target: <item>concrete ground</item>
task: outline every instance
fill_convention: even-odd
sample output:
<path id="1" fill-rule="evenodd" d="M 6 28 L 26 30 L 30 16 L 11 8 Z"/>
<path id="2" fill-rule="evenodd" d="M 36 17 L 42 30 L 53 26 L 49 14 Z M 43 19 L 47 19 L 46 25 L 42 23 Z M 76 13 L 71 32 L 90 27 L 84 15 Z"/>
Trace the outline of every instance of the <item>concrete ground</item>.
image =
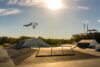
<path id="1" fill-rule="evenodd" d="M 35 64 L 23 65 L 19 65 L 15 67 L 100 67 L 100 59 L 91 59 L 89 60 L 83 60 L 73 61 L 61 62 L 49 63 L 41 64 L 43 63 L 39 64 Z"/>
<path id="2" fill-rule="evenodd" d="M 76 48 L 74 49 L 75 55 L 73 53 L 73 55 L 61 56 L 54 56 L 40 57 L 35 57 L 36 53 L 35 55 L 36 51 L 34 54 L 34 49 L 31 49 L 31 52 L 26 53 L 22 55 L 16 57 L 12 57 L 11 61 L 13 65 L 14 63 L 15 67 L 100 67 L 100 52 L 97 52 L 93 49 L 82 49 Z M 45 55 L 43 54 L 48 55 L 50 54 L 50 48 L 42 48 L 39 54 L 40 55 Z M 58 49 L 54 48 L 53 55 L 56 54 L 62 54 L 61 48 Z M 73 52 L 68 49 L 64 48 L 64 54 L 72 54 L 72 53 Z M 0 66 L 0 67 L 4 67 L 5 66 Z M 10 67 L 12 67 L 11 65 Z"/>
<path id="3" fill-rule="evenodd" d="M 15 66 L 12 60 L 9 56 L 6 50 L 2 48 L 0 48 L 0 67 L 15 67 Z"/>

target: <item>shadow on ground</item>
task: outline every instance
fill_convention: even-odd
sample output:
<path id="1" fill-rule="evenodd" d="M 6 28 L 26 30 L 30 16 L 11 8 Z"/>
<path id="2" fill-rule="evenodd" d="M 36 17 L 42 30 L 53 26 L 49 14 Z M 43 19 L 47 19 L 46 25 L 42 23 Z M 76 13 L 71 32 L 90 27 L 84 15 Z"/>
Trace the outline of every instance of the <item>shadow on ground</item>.
<path id="1" fill-rule="evenodd" d="M 8 62 L 9 60 L 9 58 L 5 57 L 1 57 L 0 59 L 0 63 Z"/>
<path id="2" fill-rule="evenodd" d="M 19 50 L 13 49 L 9 49 L 7 50 L 8 54 L 13 61 L 15 65 L 18 65 L 19 64 L 29 57 L 35 53 L 36 53 L 36 49 L 27 48 L 23 48 Z"/>
<path id="3" fill-rule="evenodd" d="M 78 51 L 74 51 L 75 52 L 75 55 L 68 55 L 68 56 L 48 56 L 48 57 L 30 57 L 24 61 L 22 62 L 22 60 L 20 61 L 20 59 L 19 60 L 17 59 L 17 61 L 15 62 L 17 65 L 20 64 L 20 65 L 27 65 L 27 64 L 39 64 L 39 63 L 53 63 L 53 62 L 65 62 L 65 61 L 73 61 L 74 60 L 75 61 L 75 60 L 88 60 L 88 59 L 96 59 L 96 58 L 100 58 L 99 56 L 91 55 L 91 54 L 83 53 Z M 43 53 L 46 53 L 47 51 L 43 51 Z M 28 56 L 31 55 L 32 53 L 31 54 L 25 55 Z M 21 58 L 25 57 L 25 56 L 23 56 Z M 66 52 L 68 52 L 68 50 Z M 70 50 L 69 53 L 70 53 Z M 15 60 L 15 59 L 14 59 Z M 18 61 L 19 61 L 19 62 Z M 16 63 L 17 62 L 17 63 Z M 21 63 L 20 63 L 21 62 Z"/>

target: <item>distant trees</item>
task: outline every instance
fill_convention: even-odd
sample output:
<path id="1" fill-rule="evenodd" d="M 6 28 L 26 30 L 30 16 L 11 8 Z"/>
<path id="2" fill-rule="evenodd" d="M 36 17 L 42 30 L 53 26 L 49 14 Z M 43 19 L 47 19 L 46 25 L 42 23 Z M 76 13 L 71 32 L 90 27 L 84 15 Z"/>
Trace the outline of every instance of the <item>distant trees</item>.
<path id="1" fill-rule="evenodd" d="M 44 41 L 52 46 L 55 46 L 68 43 L 73 43 L 74 41 L 78 41 L 80 37 L 79 35 L 72 35 L 74 36 L 70 39 L 46 39 L 42 37 L 38 37 L 40 38 L 44 40 Z M 35 37 L 24 36 L 22 36 L 18 38 L 6 37 L 0 37 L 0 45 L 4 44 L 5 43 L 14 44 L 21 40 L 24 40 L 33 38 Z"/>
<path id="2" fill-rule="evenodd" d="M 72 35 L 72 37 L 70 39 L 70 43 L 78 42 L 85 37 L 85 35 L 75 34 L 76 35 Z"/>
<path id="3" fill-rule="evenodd" d="M 100 42 L 100 33 L 91 33 L 87 35 L 87 39 L 95 39 L 99 44 Z"/>
<path id="4" fill-rule="evenodd" d="M 5 43 L 8 43 L 13 44 L 17 42 L 17 38 L 5 37 L 0 37 L 0 43 L 1 45 Z"/>
<path id="5" fill-rule="evenodd" d="M 22 36 L 17 39 L 19 40 L 24 40 L 34 38 L 32 37 L 26 36 Z"/>
<path id="6" fill-rule="evenodd" d="M 32 38 L 33 37 L 23 36 L 22 36 L 18 38 L 7 37 L 3 36 L 4 37 L 0 37 L 0 45 L 4 44 L 5 43 L 15 44 L 16 43 L 20 40 L 24 40 Z"/>
<path id="7" fill-rule="evenodd" d="M 69 40 L 65 39 L 46 39 L 42 37 L 38 37 L 41 38 L 43 40 L 47 43 L 51 45 L 51 46 L 55 46 L 63 44 L 69 43 Z"/>
<path id="8" fill-rule="evenodd" d="M 59 46 L 59 45 L 68 43 L 67 40 L 68 39 L 44 39 L 44 41 L 52 46 Z"/>
<path id="9" fill-rule="evenodd" d="M 19 40 L 16 38 L 9 37 L 8 39 L 8 43 L 13 44 L 14 44 Z"/>
<path id="10" fill-rule="evenodd" d="M 24 36 L 22 36 L 18 38 L 6 37 L 0 37 L 0 43 L 1 45 L 5 43 L 15 44 L 16 43 L 21 40 L 24 40 L 33 38 L 35 37 Z M 55 46 L 67 43 L 70 42 L 66 39 L 46 39 L 42 37 L 38 37 L 40 38 L 44 40 L 44 41 L 52 46 Z"/>
<path id="11" fill-rule="evenodd" d="M 95 39 L 99 44 L 100 42 L 100 33 L 88 33 L 87 35 L 81 34 L 82 35 L 78 34 L 72 35 L 72 37 L 70 39 L 70 43 L 77 42 L 78 42 L 83 39 Z"/>
<path id="12" fill-rule="evenodd" d="M 80 34 L 82 35 L 78 34 L 72 35 L 73 36 L 69 39 L 46 39 L 42 37 L 38 37 L 40 38 L 44 40 L 44 41 L 52 46 L 56 46 L 59 45 L 64 44 L 68 43 L 66 44 L 71 43 L 78 42 L 83 39 L 95 39 L 99 44 L 100 42 L 100 33 L 90 33 L 86 35 Z M 5 43 L 15 44 L 16 43 L 20 40 L 24 40 L 32 38 L 35 38 L 33 37 L 26 36 L 22 36 L 18 38 L 6 37 L 0 37 L 0 45 L 1 45 Z"/>

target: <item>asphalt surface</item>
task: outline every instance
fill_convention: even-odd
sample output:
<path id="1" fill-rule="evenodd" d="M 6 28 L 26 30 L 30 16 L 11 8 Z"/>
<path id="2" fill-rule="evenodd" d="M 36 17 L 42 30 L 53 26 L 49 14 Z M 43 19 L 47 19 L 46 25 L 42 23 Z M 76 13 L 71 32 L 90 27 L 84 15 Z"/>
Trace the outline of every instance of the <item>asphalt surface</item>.
<path id="1" fill-rule="evenodd" d="M 10 57 L 7 52 L 4 48 L 0 48 L 0 67 L 15 67 L 15 65 Z"/>
<path id="2" fill-rule="evenodd" d="M 33 49 L 28 49 L 28 51 L 20 50 L 22 51 L 16 51 L 17 53 L 10 58 L 10 63 L 11 64 L 16 67 L 100 67 L 100 52 L 93 51 L 95 50 L 93 49 L 83 49 L 75 48 L 74 51 L 75 54 L 73 54 L 73 52 L 71 50 L 64 48 L 64 55 L 65 53 L 64 57 L 61 49 L 60 47 L 59 49 L 57 48 L 58 49 L 54 48 L 53 51 L 53 56 L 49 56 L 51 55 L 50 48 L 42 48 L 39 53 L 38 55 L 43 57 L 36 57 L 36 51 Z M 5 57 L 6 56 L 7 56 L 10 55 L 8 56 L 13 55 L 8 53 L 8 55 L 7 55 L 7 51 L 5 51 L 6 53 Z M 7 62 L 9 61 L 5 62 L 5 61 L 1 64 L 9 63 Z M 22 56 L 21 54 L 20 56 L 21 52 L 23 52 Z M 5 65 L 7 66 L 6 67 L 8 67 L 7 65 L 10 65 L 8 64 Z M 6 66 L 3 66 L 1 67 L 5 67 Z M 63 55 L 61 56 L 58 55 Z M 10 67 L 12 67 L 11 65 Z"/>

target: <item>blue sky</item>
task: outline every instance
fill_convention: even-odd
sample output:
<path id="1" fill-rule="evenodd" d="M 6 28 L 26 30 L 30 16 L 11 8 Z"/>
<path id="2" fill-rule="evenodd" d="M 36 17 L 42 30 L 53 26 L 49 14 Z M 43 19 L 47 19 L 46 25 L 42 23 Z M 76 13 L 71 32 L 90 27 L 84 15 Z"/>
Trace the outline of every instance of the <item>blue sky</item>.
<path id="1" fill-rule="evenodd" d="M 36 37 L 41 36 L 46 38 L 50 38 L 65 39 L 69 38 L 74 34 L 81 33 L 85 32 L 83 30 L 83 23 L 88 22 L 89 26 L 89 29 L 93 29 L 94 28 L 100 31 L 100 0 L 59 0 L 62 3 L 63 7 L 62 9 L 54 10 L 47 8 L 47 5 L 45 5 L 45 0 L 0 0 L 0 36 L 9 36 L 13 37 L 26 36 L 34 36 Z M 37 22 L 39 25 L 35 28 L 37 29 L 32 29 L 32 27 L 28 27 L 28 28 L 22 26 L 25 24 L 27 24 L 31 22 Z M 51 0 L 53 4 L 54 1 L 56 2 L 57 0 Z"/>

